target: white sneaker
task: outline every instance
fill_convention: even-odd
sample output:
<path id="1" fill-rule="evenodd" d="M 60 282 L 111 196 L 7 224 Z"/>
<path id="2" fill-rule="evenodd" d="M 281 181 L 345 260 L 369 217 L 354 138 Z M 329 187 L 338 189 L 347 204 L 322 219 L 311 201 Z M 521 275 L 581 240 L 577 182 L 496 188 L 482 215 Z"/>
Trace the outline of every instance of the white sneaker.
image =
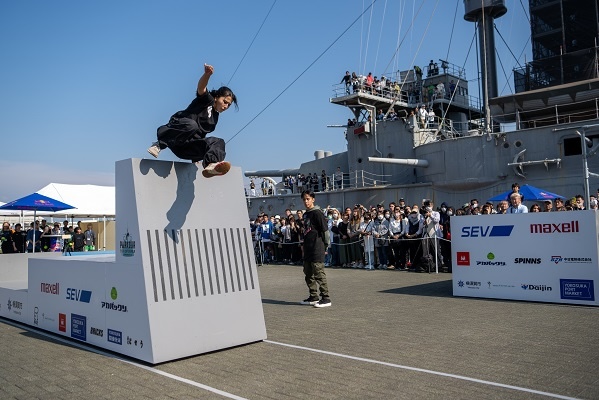
<path id="1" fill-rule="evenodd" d="M 161 149 L 159 146 L 158 142 L 154 142 L 148 149 L 148 153 L 152 155 L 153 157 L 158 158 L 159 152 L 160 154 Z"/>
<path id="2" fill-rule="evenodd" d="M 224 175 L 230 170 L 231 164 L 226 161 L 221 161 L 221 162 L 209 164 L 202 172 L 203 176 L 207 178 L 220 175 Z"/>

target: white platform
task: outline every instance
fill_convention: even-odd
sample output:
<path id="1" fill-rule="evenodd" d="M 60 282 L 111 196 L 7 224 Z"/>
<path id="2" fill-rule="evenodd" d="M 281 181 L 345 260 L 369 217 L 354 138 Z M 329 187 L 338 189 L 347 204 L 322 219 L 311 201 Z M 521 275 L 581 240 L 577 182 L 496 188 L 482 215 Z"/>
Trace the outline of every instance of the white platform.
<path id="1" fill-rule="evenodd" d="M 224 177 L 204 178 L 194 164 L 150 160 L 128 159 L 116 163 L 116 255 L 42 258 L 29 259 L 28 290 L 15 290 L 0 274 L 0 316 L 9 318 L 152 363 L 157 363 L 266 339 L 266 332 L 240 168 L 235 167 Z"/>

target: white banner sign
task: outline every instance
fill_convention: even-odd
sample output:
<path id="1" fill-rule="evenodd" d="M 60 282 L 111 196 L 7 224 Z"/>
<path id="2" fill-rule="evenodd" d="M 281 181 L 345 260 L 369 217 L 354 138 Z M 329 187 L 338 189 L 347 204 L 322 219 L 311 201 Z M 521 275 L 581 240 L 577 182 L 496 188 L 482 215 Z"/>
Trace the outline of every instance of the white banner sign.
<path id="1" fill-rule="evenodd" d="M 561 212 L 495 215 L 461 216 L 452 218 L 453 295 L 458 296 L 508 299 L 546 302 L 599 305 L 596 283 L 599 279 L 598 253 L 599 243 L 598 239 L 599 213 L 592 211 Z"/>

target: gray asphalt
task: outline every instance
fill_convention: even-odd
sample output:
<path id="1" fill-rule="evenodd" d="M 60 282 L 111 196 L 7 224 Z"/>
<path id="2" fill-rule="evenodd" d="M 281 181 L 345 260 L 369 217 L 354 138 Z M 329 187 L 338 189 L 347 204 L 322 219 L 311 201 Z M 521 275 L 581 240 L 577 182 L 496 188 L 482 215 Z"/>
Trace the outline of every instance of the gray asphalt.
<path id="1" fill-rule="evenodd" d="M 570 398 L 599 399 L 599 308 L 566 305 L 452 297 L 451 275 L 382 271 L 327 269 L 332 307 L 320 309 L 297 304 L 307 295 L 300 266 L 258 266 L 268 340 L 154 366 L 142 363 L 0 319 L 0 399 L 215 399 L 232 398 L 269 399 L 495 399 Z"/>

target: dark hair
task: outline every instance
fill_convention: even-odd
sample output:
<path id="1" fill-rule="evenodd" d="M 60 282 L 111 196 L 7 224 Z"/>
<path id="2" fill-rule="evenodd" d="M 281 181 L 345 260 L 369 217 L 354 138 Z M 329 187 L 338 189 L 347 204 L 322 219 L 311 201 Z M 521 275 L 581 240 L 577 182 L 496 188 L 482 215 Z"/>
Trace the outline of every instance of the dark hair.
<path id="1" fill-rule="evenodd" d="M 231 96 L 232 101 L 235 106 L 235 109 L 238 110 L 238 102 L 236 96 L 232 91 L 231 89 L 225 86 L 221 86 L 219 89 L 210 91 L 211 96 L 215 98 L 215 99 L 218 97 L 222 97 Z"/>
<path id="2" fill-rule="evenodd" d="M 315 198 L 315 193 L 311 190 L 308 189 L 303 191 L 302 192 L 300 197 L 303 198 L 305 194 L 312 198 Z"/>

